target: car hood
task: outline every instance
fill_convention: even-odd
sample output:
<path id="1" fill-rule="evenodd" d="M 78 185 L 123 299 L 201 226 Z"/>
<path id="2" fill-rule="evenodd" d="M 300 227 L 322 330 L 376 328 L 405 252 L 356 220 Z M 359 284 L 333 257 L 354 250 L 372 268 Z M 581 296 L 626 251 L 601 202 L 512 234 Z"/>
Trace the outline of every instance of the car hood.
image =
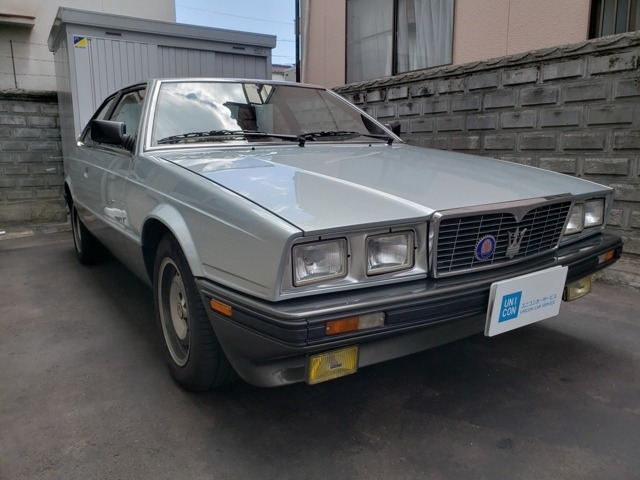
<path id="1" fill-rule="evenodd" d="M 310 145 L 303 147 L 289 146 L 195 150 L 188 152 L 169 152 L 159 156 L 164 159 L 176 163 L 229 189 L 257 204 L 306 232 L 322 233 L 361 226 L 388 225 L 425 219 L 437 211 L 567 194 L 580 195 L 608 189 L 600 185 L 565 175 L 508 162 L 482 157 L 408 146 L 403 144 L 390 146 L 385 144 Z"/>

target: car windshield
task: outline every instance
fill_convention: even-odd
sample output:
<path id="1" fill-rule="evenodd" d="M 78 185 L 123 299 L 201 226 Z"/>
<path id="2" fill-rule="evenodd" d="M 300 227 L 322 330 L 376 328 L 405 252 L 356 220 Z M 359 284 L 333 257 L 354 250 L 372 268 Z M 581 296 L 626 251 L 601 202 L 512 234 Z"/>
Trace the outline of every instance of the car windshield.
<path id="1" fill-rule="evenodd" d="M 349 104 L 333 94 L 322 89 L 291 85 L 261 83 L 198 81 L 162 82 L 158 97 L 151 138 L 151 145 L 208 142 L 220 143 L 277 142 L 297 141 L 303 146 L 305 142 L 328 141 L 352 142 L 377 141 L 392 143 L 393 139 L 380 125 Z"/>

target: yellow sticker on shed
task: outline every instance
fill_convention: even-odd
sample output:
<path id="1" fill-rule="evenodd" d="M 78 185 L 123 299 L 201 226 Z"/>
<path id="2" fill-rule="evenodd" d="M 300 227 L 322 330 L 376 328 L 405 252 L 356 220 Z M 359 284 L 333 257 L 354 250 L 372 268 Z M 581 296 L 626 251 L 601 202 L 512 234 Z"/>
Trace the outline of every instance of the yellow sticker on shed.
<path id="1" fill-rule="evenodd" d="M 87 39 L 86 37 L 79 36 L 75 36 L 73 37 L 74 47 L 77 48 L 87 48 L 88 44 Z"/>

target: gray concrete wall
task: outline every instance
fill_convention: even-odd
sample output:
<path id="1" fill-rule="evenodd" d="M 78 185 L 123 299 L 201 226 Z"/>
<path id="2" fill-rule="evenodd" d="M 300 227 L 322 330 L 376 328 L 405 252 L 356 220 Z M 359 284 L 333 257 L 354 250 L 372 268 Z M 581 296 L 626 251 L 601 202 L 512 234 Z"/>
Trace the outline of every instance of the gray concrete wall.
<path id="1" fill-rule="evenodd" d="M 607 228 L 625 239 L 624 256 L 611 280 L 640 285 L 640 76 L 639 71 L 640 31 L 581 43 L 469 64 L 417 72 L 339 87 L 336 91 L 357 104 L 384 123 L 400 122 L 404 140 L 415 145 L 485 155 L 574 175 L 613 187 L 615 191 L 613 212 Z"/>
<path id="2" fill-rule="evenodd" d="M 58 222 L 66 220 L 66 212 L 62 196 L 63 175 L 57 97 L 56 93 L 46 92 L 0 91 L 0 225 L 31 222 Z"/>

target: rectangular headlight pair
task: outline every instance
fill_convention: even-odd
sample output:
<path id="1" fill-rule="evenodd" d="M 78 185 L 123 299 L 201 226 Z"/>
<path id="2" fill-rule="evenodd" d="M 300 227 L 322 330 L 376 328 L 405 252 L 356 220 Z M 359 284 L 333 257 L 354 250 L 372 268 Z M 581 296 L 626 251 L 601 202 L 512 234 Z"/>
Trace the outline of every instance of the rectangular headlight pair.
<path id="1" fill-rule="evenodd" d="M 294 271 L 294 285 L 300 286 L 321 281 L 325 281 L 346 276 L 347 270 L 347 243 L 346 239 L 336 239 L 332 240 L 294 246 L 293 251 L 292 250 Z"/>
<path id="2" fill-rule="evenodd" d="M 294 272 L 293 283 L 298 286 L 345 277 L 348 271 L 347 262 L 347 239 L 335 239 L 293 246 L 292 252 Z M 366 263 L 366 272 L 367 276 L 393 272 L 413 267 L 414 257 L 414 235 L 412 231 L 369 236 L 366 240 L 366 258 L 361 260 Z"/>
<path id="3" fill-rule="evenodd" d="M 373 236 L 367 238 L 367 275 L 373 275 L 392 272 L 405 269 L 413 266 L 413 256 L 414 248 L 412 232 L 401 232 L 397 233 Z"/>
<path id="4" fill-rule="evenodd" d="M 575 203 L 571 211 L 569 221 L 566 226 L 564 232 L 565 235 L 569 235 L 578 233 L 582 231 L 586 228 L 602 225 L 604 223 L 605 207 L 605 201 L 603 197 L 598 199 L 590 200 L 583 203 Z"/>

